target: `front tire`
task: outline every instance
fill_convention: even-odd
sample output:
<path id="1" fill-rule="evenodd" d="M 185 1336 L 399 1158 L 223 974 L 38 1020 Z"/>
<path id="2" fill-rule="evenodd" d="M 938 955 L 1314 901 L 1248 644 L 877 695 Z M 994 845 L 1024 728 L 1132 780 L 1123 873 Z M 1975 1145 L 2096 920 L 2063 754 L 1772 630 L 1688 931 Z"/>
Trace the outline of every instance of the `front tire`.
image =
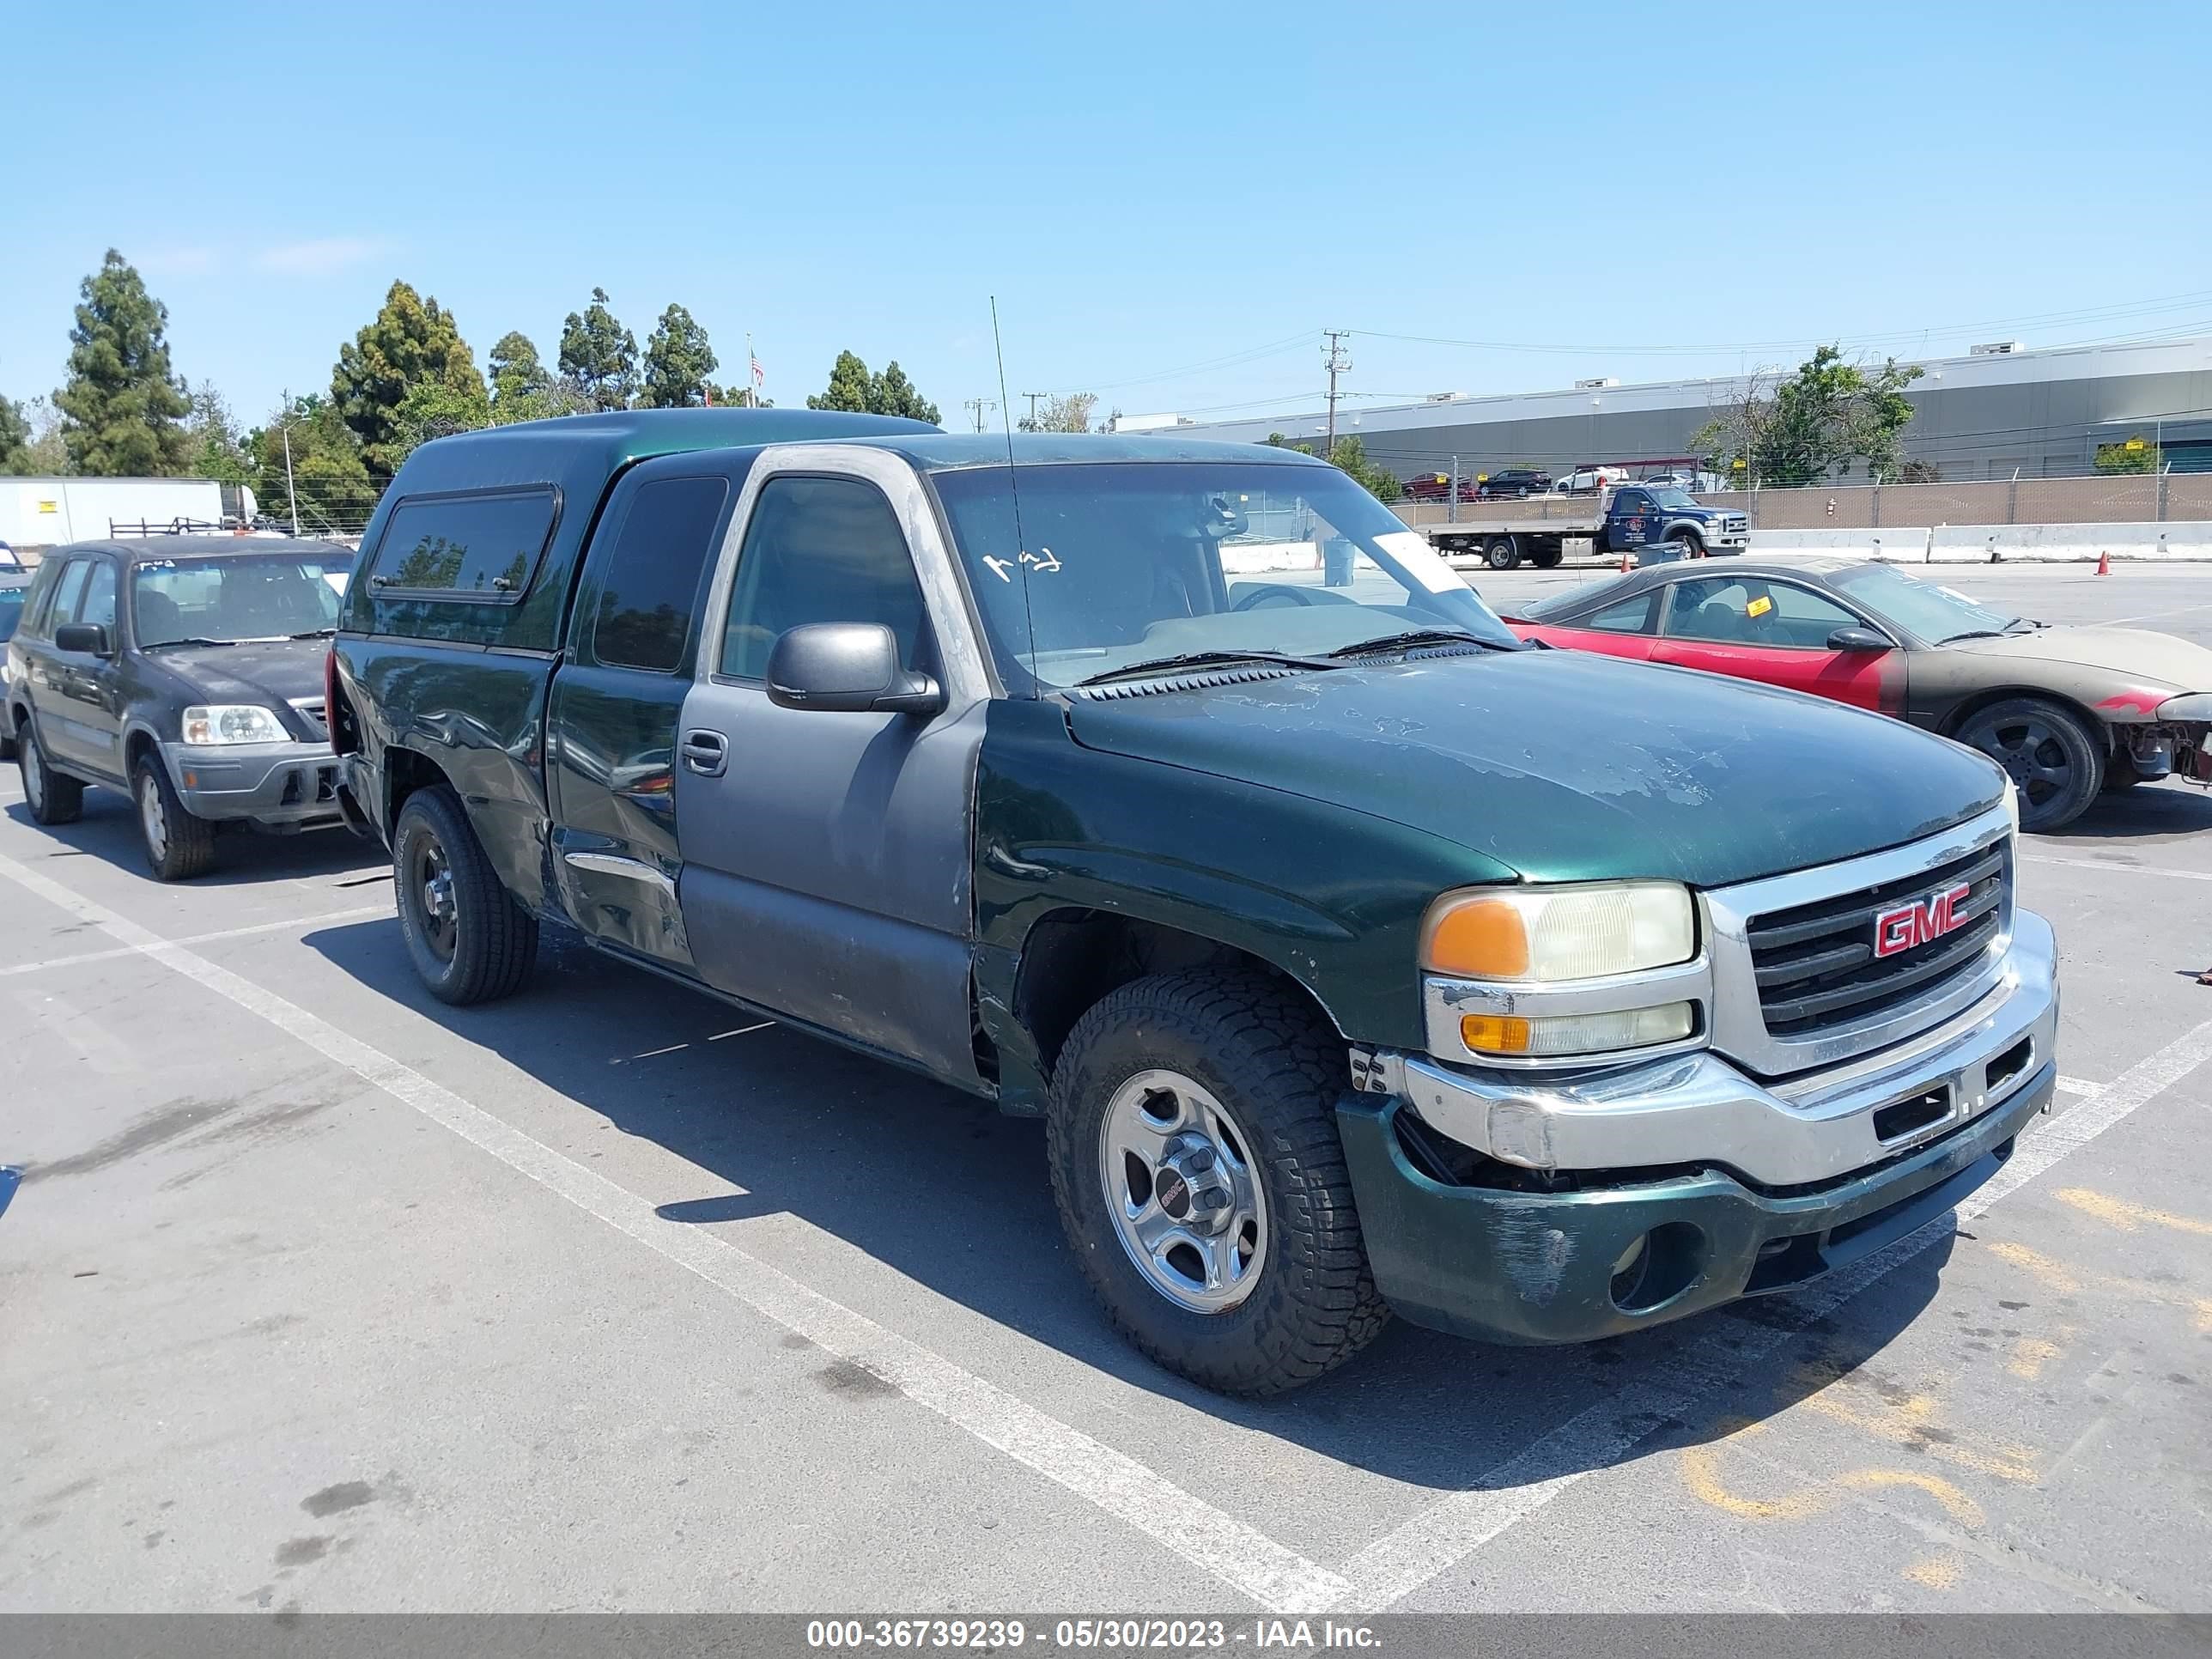
<path id="1" fill-rule="evenodd" d="M 1210 1389 L 1249 1397 L 1278 1394 L 1321 1377 L 1372 1340 L 1389 1320 L 1368 1265 L 1332 1108 L 1344 1081 L 1340 1042 L 1304 1002 L 1260 975 L 1199 969 L 1140 979 L 1110 994 L 1079 1019 L 1057 1060 L 1048 1121 L 1048 1157 L 1060 1221 L 1086 1278 L 1116 1327 L 1154 1362 Z"/>
<path id="2" fill-rule="evenodd" d="M 213 823 L 190 812 L 181 803 L 160 760 L 151 753 L 142 756 L 133 773 L 133 793 L 149 866 L 157 879 L 166 882 L 190 879 L 207 873 L 216 862 L 215 829 Z"/>
<path id="3" fill-rule="evenodd" d="M 1487 544 L 1485 550 L 1485 562 L 1492 570 L 1509 571 L 1516 568 L 1522 560 L 1516 541 L 1510 535 L 1493 538 Z"/>
<path id="4" fill-rule="evenodd" d="M 17 736 L 18 762 L 27 805 L 34 822 L 46 826 L 56 826 L 76 822 L 81 815 L 84 787 L 82 781 L 54 770 L 47 763 L 33 726 L 27 722 Z"/>
<path id="5" fill-rule="evenodd" d="M 1701 539 L 1693 534 L 1676 532 L 1667 538 L 1668 542 L 1678 548 L 1680 556 L 1686 559 L 1699 559 L 1706 556 L 1706 549 Z"/>
<path id="6" fill-rule="evenodd" d="M 2057 703 L 2040 697 L 2004 699 L 1976 712 L 1960 725 L 1953 736 L 1998 762 L 2021 792 L 2021 820 L 2023 831 L 2053 833 L 2078 817 L 2096 798 L 2105 781 L 2104 746 L 2075 714 Z"/>
<path id="7" fill-rule="evenodd" d="M 393 830 L 393 860 L 398 914 L 410 957 L 426 988 L 441 1000 L 459 1006 L 493 1000 L 512 994 L 526 980 L 537 951 L 538 923 L 506 890 L 452 791 L 441 787 L 419 790 L 407 798 Z"/>

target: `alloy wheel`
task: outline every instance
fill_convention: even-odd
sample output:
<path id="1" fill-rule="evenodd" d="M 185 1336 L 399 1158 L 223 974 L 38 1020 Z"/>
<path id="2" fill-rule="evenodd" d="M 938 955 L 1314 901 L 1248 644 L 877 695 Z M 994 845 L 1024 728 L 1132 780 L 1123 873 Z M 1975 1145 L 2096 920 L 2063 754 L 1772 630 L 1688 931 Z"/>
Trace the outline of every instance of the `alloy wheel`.
<path id="1" fill-rule="evenodd" d="M 1266 1198 L 1255 1172 L 1249 1141 L 1216 1097 L 1193 1079 L 1172 1070 L 1147 1070 L 1127 1078 L 1108 1102 L 1100 1126 L 1099 1170 L 1109 1213 L 1124 1252 L 1151 1287 L 1176 1305 L 1201 1314 L 1226 1313 L 1250 1296 L 1264 1265 L 1268 1241 Z"/>
<path id="2" fill-rule="evenodd" d="M 141 774 L 138 788 L 138 805 L 143 832 L 149 858 L 157 866 L 167 856 L 169 843 L 168 827 L 158 784 L 151 771 Z"/>

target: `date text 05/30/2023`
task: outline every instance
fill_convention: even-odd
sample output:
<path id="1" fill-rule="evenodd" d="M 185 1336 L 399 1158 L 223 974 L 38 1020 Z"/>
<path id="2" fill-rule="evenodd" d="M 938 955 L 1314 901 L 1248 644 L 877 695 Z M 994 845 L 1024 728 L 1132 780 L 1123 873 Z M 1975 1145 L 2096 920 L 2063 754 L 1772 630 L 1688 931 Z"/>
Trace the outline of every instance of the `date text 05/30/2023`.
<path id="1" fill-rule="evenodd" d="M 816 1620 L 806 1626 L 807 1646 L 819 1650 L 1001 1650 L 1034 1645 L 1042 1649 L 1076 1650 L 1184 1650 L 1327 1648 L 1373 1650 L 1381 1646 L 1378 1633 L 1364 1624 L 1323 1620 L 1121 1617 L 1036 1619 L 931 1616 L 927 1618 Z"/>

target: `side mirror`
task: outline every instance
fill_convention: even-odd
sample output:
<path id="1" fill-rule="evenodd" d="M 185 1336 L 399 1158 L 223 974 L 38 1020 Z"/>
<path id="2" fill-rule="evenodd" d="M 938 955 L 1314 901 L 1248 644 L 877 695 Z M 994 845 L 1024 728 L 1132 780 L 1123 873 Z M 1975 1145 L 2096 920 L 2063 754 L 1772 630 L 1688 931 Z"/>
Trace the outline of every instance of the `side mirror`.
<path id="1" fill-rule="evenodd" d="M 934 714 L 945 706 L 944 690 L 928 675 L 907 672 L 901 665 L 896 639 L 890 629 L 878 623 L 817 623 L 793 628 L 779 636 L 771 651 L 765 676 L 770 702 L 789 709 Z"/>
<path id="2" fill-rule="evenodd" d="M 73 623 L 63 624 L 56 629 L 55 647 L 64 652 L 87 653 L 105 658 L 112 653 L 107 629 L 102 624 Z"/>
<path id="3" fill-rule="evenodd" d="M 1883 652 L 1893 648 L 1893 641 L 1874 629 L 1855 625 L 1837 628 L 1828 637 L 1827 647 L 1832 650 L 1848 653 L 1863 653 Z"/>

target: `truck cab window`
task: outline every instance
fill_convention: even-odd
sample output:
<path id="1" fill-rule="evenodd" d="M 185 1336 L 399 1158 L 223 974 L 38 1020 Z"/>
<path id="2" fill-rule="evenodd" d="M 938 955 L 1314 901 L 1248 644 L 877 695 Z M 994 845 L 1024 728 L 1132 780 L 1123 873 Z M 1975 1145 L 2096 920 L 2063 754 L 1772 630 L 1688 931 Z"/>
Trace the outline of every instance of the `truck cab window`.
<path id="1" fill-rule="evenodd" d="M 923 667 L 924 602 L 903 533 L 886 499 L 874 486 L 857 480 L 814 477 L 786 477 L 769 480 L 757 498 L 741 550 L 720 658 L 720 672 L 740 679 L 762 679 L 775 639 L 793 627 L 819 623 L 876 623 L 889 627 L 899 641 L 902 663 L 910 669 Z"/>
<path id="2" fill-rule="evenodd" d="M 104 560 L 94 562 L 75 620 L 81 623 L 102 626 L 112 631 L 115 627 L 118 589 L 116 568 L 113 564 Z"/>
<path id="3" fill-rule="evenodd" d="M 633 495 L 606 564 L 593 623 L 592 654 L 599 664 L 668 673 L 683 665 L 705 562 L 728 489 L 726 480 L 717 477 L 661 479 L 645 483 Z"/>
<path id="4" fill-rule="evenodd" d="M 467 495 L 429 495 L 401 501 L 392 513 L 379 543 L 374 580 L 394 592 L 457 592 L 489 599 L 519 599 L 550 532 L 556 515 L 556 499 L 550 488 Z"/>

